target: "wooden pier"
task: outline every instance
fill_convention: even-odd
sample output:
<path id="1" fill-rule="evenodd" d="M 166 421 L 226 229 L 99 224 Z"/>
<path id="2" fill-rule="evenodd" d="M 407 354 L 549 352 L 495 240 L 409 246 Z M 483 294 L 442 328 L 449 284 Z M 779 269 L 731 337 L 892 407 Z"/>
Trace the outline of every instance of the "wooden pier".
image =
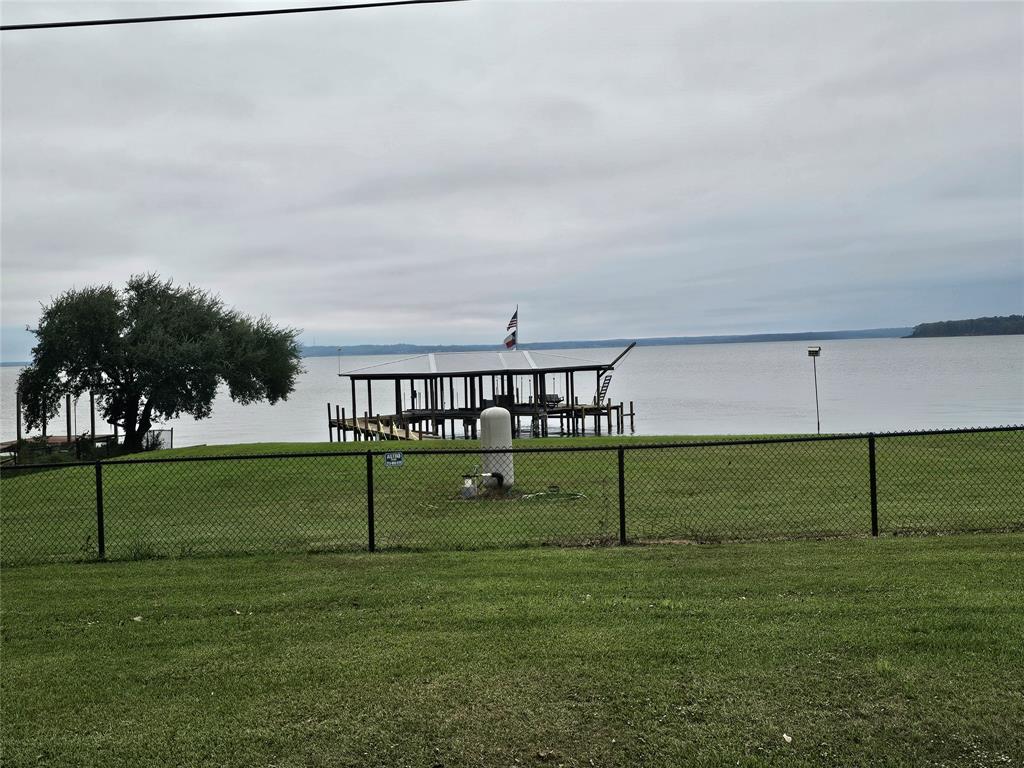
<path id="1" fill-rule="evenodd" d="M 455 438 L 476 439 L 480 412 L 495 405 L 510 411 L 514 436 L 571 436 L 621 434 L 635 429 L 635 410 L 633 402 L 616 404 L 606 397 L 614 365 L 632 349 L 632 344 L 609 362 L 589 361 L 554 353 L 529 351 L 428 354 L 339 374 L 351 380 L 351 401 L 349 413 L 339 405 L 327 404 L 329 440 L 421 440 Z M 592 374 L 593 397 L 580 403 L 578 374 Z M 374 410 L 374 383 L 379 397 L 384 384 L 389 383 L 384 400 L 395 402 L 389 414 Z M 357 383 L 365 383 L 365 398 L 357 398 Z"/>
<path id="2" fill-rule="evenodd" d="M 371 417 L 367 414 L 357 419 L 348 418 L 344 410 L 335 405 L 335 415 L 331 416 L 332 406 L 328 404 L 329 441 L 346 442 L 351 434 L 353 440 L 397 440 L 418 441 L 434 439 L 475 438 L 479 413 L 465 409 L 406 411 L 399 416 L 390 414 Z M 582 404 L 550 406 L 546 409 L 517 407 L 510 408 L 514 436 L 571 436 L 625 434 L 627 427 L 631 433 L 635 427 L 634 402 L 614 404 L 608 400 L 604 405 Z"/>
<path id="3" fill-rule="evenodd" d="M 24 447 L 36 450 L 41 449 L 49 450 L 74 449 L 76 456 L 80 454 L 82 445 L 89 445 L 94 449 L 99 445 L 103 445 L 109 450 L 110 444 L 117 445 L 119 437 L 117 424 L 113 425 L 113 434 L 96 434 L 96 399 L 93 393 L 89 391 L 89 429 L 87 433 L 77 434 L 73 429 L 73 402 L 71 394 L 65 394 L 64 405 L 65 435 L 48 434 L 49 421 L 44 418 L 41 424 L 41 435 L 26 438 L 23 434 L 22 423 L 22 404 L 20 391 L 15 391 L 15 429 L 16 439 L 0 443 L 0 455 L 8 454 L 17 462 L 19 450 Z"/>
<path id="4" fill-rule="evenodd" d="M 355 440 L 395 440 L 418 441 L 438 438 L 437 435 L 414 429 L 410 426 L 398 426 L 397 419 L 389 415 L 379 415 L 374 417 L 346 418 L 344 414 L 331 418 L 330 413 L 332 405 L 328 404 L 328 422 L 330 441 L 346 442 L 350 432 Z"/>

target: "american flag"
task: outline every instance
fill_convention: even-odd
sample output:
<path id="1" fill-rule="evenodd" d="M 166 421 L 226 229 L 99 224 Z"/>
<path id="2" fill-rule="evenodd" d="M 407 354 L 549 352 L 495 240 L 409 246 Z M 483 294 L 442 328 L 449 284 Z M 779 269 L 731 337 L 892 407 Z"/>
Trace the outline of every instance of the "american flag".
<path id="1" fill-rule="evenodd" d="M 507 349 L 514 349 L 517 343 L 517 332 L 518 331 L 514 330 L 505 338 L 504 343 Z"/>
<path id="2" fill-rule="evenodd" d="M 512 331 L 513 329 L 517 329 L 518 325 L 518 306 L 510 319 L 506 331 Z"/>

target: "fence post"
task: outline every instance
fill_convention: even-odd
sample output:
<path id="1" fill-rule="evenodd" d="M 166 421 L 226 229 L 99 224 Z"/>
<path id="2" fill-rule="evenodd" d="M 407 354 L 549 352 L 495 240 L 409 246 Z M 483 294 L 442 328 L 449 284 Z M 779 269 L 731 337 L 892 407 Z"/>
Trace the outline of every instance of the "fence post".
<path id="1" fill-rule="evenodd" d="M 619 502 L 619 545 L 626 545 L 626 508 L 625 487 L 624 464 L 624 449 L 621 445 L 618 449 L 618 480 Z"/>
<path id="2" fill-rule="evenodd" d="M 105 539 L 104 506 L 102 475 L 102 464 L 98 459 L 95 463 L 96 514 L 97 524 L 97 537 L 98 559 L 105 560 Z"/>
<path id="3" fill-rule="evenodd" d="M 871 532 L 873 537 L 879 536 L 878 523 L 877 488 L 876 463 L 876 457 L 875 434 L 869 434 L 868 439 L 869 468 L 870 488 L 871 518 Z"/>
<path id="4" fill-rule="evenodd" d="M 366 461 L 367 499 L 368 546 L 368 551 L 375 552 L 375 528 L 374 493 L 373 470 L 373 455 L 371 451 L 366 451 Z"/>

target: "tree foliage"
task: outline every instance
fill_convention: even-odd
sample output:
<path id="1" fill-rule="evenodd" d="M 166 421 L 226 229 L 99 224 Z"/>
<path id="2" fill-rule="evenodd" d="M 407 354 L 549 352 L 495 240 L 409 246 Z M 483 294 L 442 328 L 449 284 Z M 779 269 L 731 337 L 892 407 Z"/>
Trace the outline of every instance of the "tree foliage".
<path id="1" fill-rule="evenodd" d="M 1024 334 L 1024 315 L 1009 315 L 950 321 L 927 323 L 916 325 L 910 338 L 961 336 L 996 335 Z"/>
<path id="2" fill-rule="evenodd" d="M 180 287 L 153 274 L 133 276 L 122 290 L 109 285 L 67 291 L 42 310 L 31 364 L 22 371 L 18 383 L 26 424 L 30 429 L 55 416 L 65 393 L 78 396 L 90 390 L 99 397 L 103 420 L 123 428 L 127 450 L 140 450 L 146 433 L 157 422 L 186 414 L 198 419 L 209 417 L 219 385 L 224 384 L 233 400 L 245 404 L 265 400 L 272 404 L 287 398 L 301 369 L 297 329 L 277 327 L 266 317 L 253 318 L 226 307 L 219 298 L 194 286 Z"/>

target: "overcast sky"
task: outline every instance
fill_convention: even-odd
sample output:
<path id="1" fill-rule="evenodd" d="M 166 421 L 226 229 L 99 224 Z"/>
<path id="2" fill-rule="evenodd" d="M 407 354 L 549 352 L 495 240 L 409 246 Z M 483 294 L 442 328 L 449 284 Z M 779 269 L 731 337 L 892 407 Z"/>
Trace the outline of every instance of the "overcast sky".
<path id="1" fill-rule="evenodd" d="M 475 2 L 267 18 L 2 33 L 2 318 L 5 359 L 25 359 L 40 304 L 65 289 L 150 271 L 212 289 L 237 308 L 305 329 L 305 342 L 501 342 L 508 316 L 519 303 L 523 340 L 683 335 L 877 327 L 1021 311 L 1024 306 L 1024 3 L 770 4 Z M 294 5 L 299 3 L 32 3 L 3 2 L 4 23 Z"/>

